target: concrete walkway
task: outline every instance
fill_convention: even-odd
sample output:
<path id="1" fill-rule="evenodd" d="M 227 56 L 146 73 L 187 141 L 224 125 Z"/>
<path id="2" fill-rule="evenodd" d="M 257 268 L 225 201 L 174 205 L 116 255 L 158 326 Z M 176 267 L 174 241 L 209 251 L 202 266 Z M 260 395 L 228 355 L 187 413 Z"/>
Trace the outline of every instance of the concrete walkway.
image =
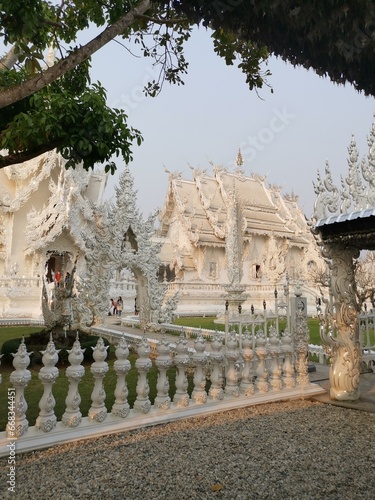
<path id="1" fill-rule="evenodd" d="M 360 374 L 360 398 L 356 401 L 338 401 L 330 399 L 329 390 L 330 385 L 329 380 L 329 366 L 325 365 L 315 364 L 316 371 L 309 372 L 310 381 L 319 384 L 327 393 L 312 397 L 312 399 L 325 403 L 346 408 L 360 410 L 375 413 L 375 373 L 373 372 Z M 120 318 L 112 316 L 108 316 L 103 326 L 112 330 L 129 333 L 135 335 L 142 335 L 143 332 L 136 328 L 122 326 Z M 158 340 L 162 339 L 162 334 L 154 332 L 147 332 L 147 337 L 151 339 Z M 171 343 L 176 342 L 178 337 L 171 335 L 166 335 L 171 339 Z M 190 347 L 194 347 L 194 339 L 187 339 Z"/>

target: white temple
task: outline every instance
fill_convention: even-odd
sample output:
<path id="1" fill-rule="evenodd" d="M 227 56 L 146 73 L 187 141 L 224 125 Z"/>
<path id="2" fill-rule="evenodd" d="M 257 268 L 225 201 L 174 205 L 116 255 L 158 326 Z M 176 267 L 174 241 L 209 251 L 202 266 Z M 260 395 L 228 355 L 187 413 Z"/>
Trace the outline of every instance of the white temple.
<path id="1" fill-rule="evenodd" d="M 233 173 L 215 165 L 211 176 L 199 169 L 193 169 L 193 180 L 183 180 L 179 174 L 170 174 L 168 190 L 164 206 L 159 214 L 160 227 L 156 233 L 153 227 L 155 216 L 144 222 L 138 211 L 132 178 L 127 167 L 122 175 L 113 210 L 100 204 L 108 176 L 103 173 L 83 171 L 80 166 L 66 171 L 62 158 L 53 151 L 29 162 L 0 170 L 0 316 L 6 318 L 41 318 L 42 283 L 44 279 L 51 295 L 58 279 L 63 283 L 75 265 L 78 295 L 95 297 L 95 305 L 89 308 L 87 300 L 74 306 L 79 309 L 86 325 L 95 324 L 104 314 L 110 297 L 124 296 L 126 313 L 132 311 L 136 294 L 145 325 L 156 325 L 170 317 L 177 304 L 177 314 L 217 314 L 222 312 L 227 285 L 242 284 L 247 297 L 244 307 L 262 309 L 265 300 L 270 306 L 276 288 L 282 288 L 287 273 L 291 283 L 303 282 L 303 294 L 308 296 L 310 305 L 314 307 L 317 292 L 313 283 L 309 283 L 308 268 L 320 260 L 316 245 L 295 196 L 282 196 L 278 186 L 265 187 L 265 178 L 255 174 L 244 176 L 240 152 L 237 158 L 237 168 Z M 126 268 L 134 274 L 130 281 Z"/>
<path id="2" fill-rule="evenodd" d="M 315 301 L 318 293 L 314 283 L 309 282 L 309 268 L 321 260 L 304 215 L 298 205 L 298 199 L 295 195 L 282 196 L 280 187 L 275 186 L 265 187 L 265 177 L 254 174 L 245 177 L 242 167 L 242 160 L 240 152 L 237 158 L 237 168 L 233 173 L 213 165 L 212 176 L 199 169 L 193 169 L 193 180 L 185 180 L 178 174 L 170 174 L 166 200 L 160 214 L 160 236 L 164 243 L 160 255 L 164 266 L 159 277 L 168 282 L 171 293 L 179 292 L 177 314 L 194 313 L 216 314 L 223 311 L 225 290 L 228 285 L 235 283 L 243 285 L 247 298 L 244 307 L 250 309 L 251 305 L 262 310 L 264 300 L 269 306 L 273 305 L 275 288 L 282 289 L 287 272 L 291 283 L 299 281 L 303 284 L 303 293 L 308 297 L 311 311 L 315 312 Z"/>

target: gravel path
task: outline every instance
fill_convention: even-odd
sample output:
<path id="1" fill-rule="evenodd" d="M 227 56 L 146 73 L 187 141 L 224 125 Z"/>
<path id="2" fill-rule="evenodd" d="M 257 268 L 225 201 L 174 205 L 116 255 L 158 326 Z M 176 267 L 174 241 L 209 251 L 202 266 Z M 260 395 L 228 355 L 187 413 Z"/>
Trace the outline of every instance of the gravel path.
<path id="1" fill-rule="evenodd" d="M 55 447 L 18 456 L 16 466 L 16 493 L 7 492 L 6 475 L 9 470 L 7 459 L 0 459 L 0 497 L 4 499 L 66 500 L 73 499 L 170 500 L 222 498 L 227 499 L 344 499 L 375 499 L 375 414 L 352 410 L 310 401 L 293 401 L 256 406 L 188 420 Z"/>

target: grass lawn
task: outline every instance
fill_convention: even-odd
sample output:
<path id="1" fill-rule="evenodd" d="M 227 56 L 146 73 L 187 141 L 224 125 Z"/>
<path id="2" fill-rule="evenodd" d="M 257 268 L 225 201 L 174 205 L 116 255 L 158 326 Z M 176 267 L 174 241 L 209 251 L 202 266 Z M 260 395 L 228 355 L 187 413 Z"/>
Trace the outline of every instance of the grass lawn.
<path id="1" fill-rule="evenodd" d="M 174 324 L 189 327 L 201 328 L 206 329 L 224 331 L 224 324 L 214 324 L 215 317 L 183 317 L 174 319 Z M 310 337 L 309 344 L 321 345 L 321 341 L 319 333 L 319 320 L 316 318 L 308 318 L 308 325 L 310 333 Z M 285 328 L 285 321 L 279 324 L 281 330 Z"/>
<path id="2" fill-rule="evenodd" d="M 40 326 L 31 327 L 27 326 L 7 326 L 5 327 L 0 327 L 0 352 L 2 346 L 4 342 L 17 338 L 21 338 L 23 336 L 28 337 L 32 333 L 43 331 L 44 329 Z"/>

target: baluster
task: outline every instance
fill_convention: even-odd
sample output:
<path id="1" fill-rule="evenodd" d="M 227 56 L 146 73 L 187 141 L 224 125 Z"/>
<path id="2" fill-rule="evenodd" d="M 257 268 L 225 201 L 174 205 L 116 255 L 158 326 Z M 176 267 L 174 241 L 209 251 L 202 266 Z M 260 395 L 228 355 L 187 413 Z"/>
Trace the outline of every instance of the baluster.
<path id="1" fill-rule="evenodd" d="M 149 386 L 147 378 L 147 373 L 152 366 L 152 362 L 149 357 L 150 351 L 150 347 L 146 337 L 144 336 L 138 344 L 137 347 L 137 352 L 139 356 L 136 361 L 135 365 L 139 373 L 136 389 L 137 397 L 134 403 L 134 410 L 144 413 L 148 413 L 151 408 L 151 403 L 149 399 Z"/>
<path id="2" fill-rule="evenodd" d="M 242 348 L 240 353 L 244 362 L 241 378 L 240 387 L 240 392 L 242 392 L 247 396 L 254 394 L 255 390 L 254 383 L 253 384 L 254 375 L 252 367 L 252 363 L 254 355 L 254 352 L 252 348 L 253 344 L 253 339 L 246 327 L 244 332 L 242 336 Z"/>
<path id="3" fill-rule="evenodd" d="M 52 332 L 51 332 L 49 341 L 46 350 L 40 352 L 43 354 L 42 359 L 43 366 L 40 370 L 38 376 L 44 387 L 44 392 L 39 403 L 40 412 L 36 422 L 35 427 L 45 432 L 50 432 L 56 426 L 57 418 L 55 414 L 54 414 L 55 400 L 52 393 L 52 388 L 55 381 L 59 374 L 59 370 L 55 366 L 58 360 L 58 354 L 61 350 L 56 350 L 52 337 Z"/>
<path id="4" fill-rule="evenodd" d="M 62 423 L 69 427 L 76 427 L 81 423 L 82 415 L 80 409 L 81 398 L 78 389 L 78 385 L 85 372 L 84 368 L 81 364 L 84 358 L 85 349 L 82 349 L 79 341 L 78 332 L 76 338 L 71 350 L 66 350 L 69 353 L 68 358 L 70 365 L 66 370 L 66 375 L 69 381 L 69 390 L 65 401 L 66 407 L 65 412 L 62 417 Z"/>
<path id="5" fill-rule="evenodd" d="M 308 373 L 308 348 L 309 332 L 307 324 L 307 320 L 303 313 L 304 312 L 297 311 L 296 319 L 296 323 L 293 331 L 294 345 L 296 350 L 297 360 L 297 381 L 298 385 L 302 386 L 306 386 L 310 384 Z"/>
<path id="6" fill-rule="evenodd" d="M 89 410 L 88 415 L 91 420 L 95 420 L 97 422 L 103 422 L 107 415 L 107 410 L 105 406 L 105 402 L 106 394 L 104 388 L 103 381 L 105 376 L 108 371 L 108 365 L 105 360 L 107 357 L 107 351 L 109 346 L 105 346 L 102 338 L 100 337 L 97 342 L 96 346 L 92 348 L 93 350 L 93 357 L 95 361 L 91 364 L 90 371 L 94 378 L 94 387 L 91 396 L 92 404 Z"/>
<path id="7" fill-rule="evenodd" d="M 270 333 L 269 338 L 269 353 L 271 357 L 270 369 L 270 384 L 273 390 L 277 391 L 282 389 L 281 371 L 279 358 L 280 354 L 280 341 L 275 327 L 271 326 L 269 330 Z"/>
<path id="8" fill-rule="evenodd" d="M 121 337 L 120 341 L 116 348 L 115 353 L 117 359 L 114 363 L 113 367 L 117 377 L 116 387 L 114 392 L 115 400 L 111 410 L 112 415 L 124 418 L 129 414 L 130 408 L 127 400 L 128 396 L 128 390 L 126 380 L 126 376 L 131 367 L 130 361 L 128 360 L 129 350 L 125 337 Z"/>
<path id="9" fill-rule="evenodd" d="M 282 335 L 281 339 L 282 347 L 282 352 L 284 356 L 283 369 L 283 380 L 285 387 L 290 388 L 295 387 L 294 368 L 292 361 L 293 357 L 293 347 L 292 338 L 287 328 L 286 328 Z"/>
<path id="10" fill-rule="evenodd" d="M 238 343 L 236 337 L 236 333 L 233 329 L 229 334 L 227 341 L 227 346 L 225 354 L 225 357 L 227 361 L 226 376 L 226 380 L 225 393 L 231 396 L 235 397 L 239 397 L 238 374 L 236 366 L 236 362 L 239 358 Z"/>
<path id="11" fill-rule="evenodd" d="M 216 399 L 221 400 L 224 398 L 223 383 L 222 368 L 223 370 L 224 355 L 222 351 L 223 347 L 222 338 L 217 332 L 212 336 L 210 358 L 212 367 L 211 368 L 211 374 L 210 378 L 211 382 L 211 386 L 209 390 L 209 395 L 211 399 L 216 400 Z"/>
<path id="12" fill-rule="evenodd" d="M 267 341 L 265 334 L 262 328 L 257 331 L 255 346 L 255 351 L 259 361 L 258 366 L 256 370 L 256 388 L 261 392 L 268 392 L 269 389 L 269 385 L 267 380 L 268 376 L 265 359 L 266 359 L 267 353 L 266 343 Z"/>
<path id="13" fill-rule="evenodd" d="M 201 404 L 207 402 L 207 394 L 205 389 L 206 381 L 206 377 L 203 372 L 203 368 L 207 361 L 207 354 L 205 353 L 206 343 L 204 338 L 203 338 L 201 330 L 200 330 L 197 337 L 194 342 L 195 352 L 192 357 L 195 366 L 194 379 L 194 389 L 192 393 L 192 399 L 197 403 Z"/>
<path id="14" fill-rule="evenodd" d="M 188 380 L 186 374 L 186 370 L 189 365 L 190 361 L 188 353 L 188 343 L 184 336 L 182 332 L 176 345 L 176 349 L 177 353 L 174 361 L 177 369 L 176 380 L 176 392 L 173 401 L 174 405 L 181 407 L 187 407 L 189 404 L 189 396 L 187 391 L 188 387 Z"/>
<path id="15" fill-rule="evenodd" d="M 158 378 L 157 383 L 157 395 L 155 399 L 155 407 L 165 410 L 169 409 L 171 404 L 171 400 L 169 396 L 169 381 L 167 375 L 167 371 L 172 365 L 172 360 L 170 354 L 170 345 L 164 333 L 162 338 L 157 347 L 158 357 L 156 358 L 155 363 L 159 370 Z"/>
<path id="16" fill-rule="evenodd" d="M 13 358 L 13 367 L 16 369 L 10 373 L 10 382 L 15 390 L 15 401 L 14 410 L 15 414 L 14 425 L 8 423 L 6 429 L 8 439 L 9 438 L 17 438 L 23 435 L 28 430 L 28 421 L 26 417 L 26 411 L 28 406 L 24 397 L 24 391 L 31 379 L 31 372 L 27 368 L 30 363 L 30 353 L 27 352 L 27 349 L 23 338 L 16 353 L 12 353 Z"/>

